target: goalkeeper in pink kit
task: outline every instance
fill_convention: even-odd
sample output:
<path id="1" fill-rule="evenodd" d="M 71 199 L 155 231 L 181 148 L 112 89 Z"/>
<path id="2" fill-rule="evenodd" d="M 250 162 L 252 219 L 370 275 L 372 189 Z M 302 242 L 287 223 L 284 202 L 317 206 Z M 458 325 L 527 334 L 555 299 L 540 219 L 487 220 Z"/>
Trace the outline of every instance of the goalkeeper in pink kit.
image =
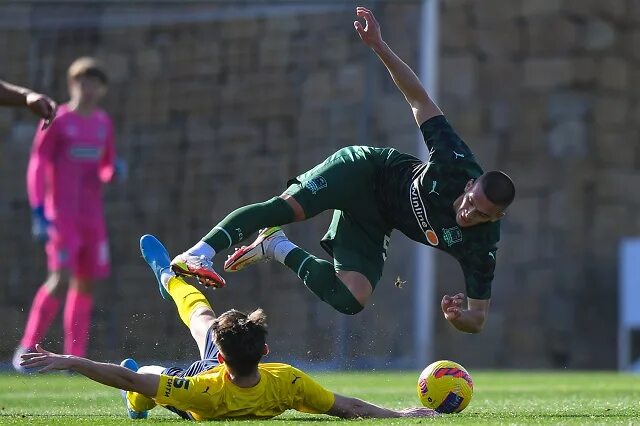
<path id="1" fill-rule="evenodd" d="M 69 67 L 68 76 L 70 102 L 60 107 L 55 121 L 45 130 L 39 129 L 35 135 L 27 175 L 28 196 L 32 211 L 32 234 L 45 243 L 49 275 L 35 295 L 22 339 L 15 353 L 13 366 L 20 371 L 19 361 L 20 355 L 32 349 L 43 338 L 62 305 L 62 297 L 66 291 L 63 319 L 64 337 L 64 353 L 79 356 L 86 355 L 93 301 L 92 292 L 93 281 L 108 277 L 110 270 L 108 244 L 102 197 L 102 185 L 112 180 L 116 172 L 113 127 L 109 116 L 97 106 L 107 91 L 107 75 L 97 61 L 86 56 L 77 60 Z"/>

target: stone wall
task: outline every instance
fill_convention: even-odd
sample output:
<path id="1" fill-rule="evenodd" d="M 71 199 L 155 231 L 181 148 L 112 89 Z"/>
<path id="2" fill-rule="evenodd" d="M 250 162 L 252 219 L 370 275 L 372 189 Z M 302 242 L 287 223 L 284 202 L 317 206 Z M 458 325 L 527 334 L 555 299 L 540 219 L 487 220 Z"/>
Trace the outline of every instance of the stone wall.
<path id="1" fill-rule="evenodd" d="M 243 6 L 241 10 L 224 6 L 194 5 L 177 10 L 166 7 L 88 7 L 0 6 L 0 78 L 32 86 L 65 100 L 65 68 L 78 55 L 94 54 L 106 60 L 113 82 L 105 106 L 116 122 L 119 152 L 132 167 L 128 183 L 110 186 L 105 195 L 115 273 L 98 287 L 91 351 L 94 356 L 116 360 L 129 354 L 143 358 L 193 357 L 197 353 L 172 307 L 157 297 L 155 285 L 138 253 L 138 235 L 156 233 L 174 253 L 188 246 L 233 208 L 271 197 L 283 189 L 287 178 L 314 165 L 339 147 L 355 143 L 394 147 L 415 154 L 416 129 L 407 105 L 375 57 L 359 41 L 352 27 L 352 4 L 320 2 L 314 5 Z M 613 367 L 615 362 L 616 276 L 617 244 L 622 236 L 638 234 L 636 182 L 640 181 L 640 154 L 638 146 L 638 52 L 640 3 L 635 1 L 551 0 L 444 0 L 441 7 L 440 103 L 447 116 L 486 168 L 502 168 L 515 179 L 519 196 L 504 222 L 490 318 L 484 332 L 476 337 L 457 333 L 435 312 L 436 356 L 457 359 L 471 367 Z M 263 307 L 270 316 L 272 359 L 310 361 L 338 366 L 407 366 L 412 356 L 412 292 L 419 283 L 408 282 L 401 290 L 392 285 L 396 277 L 411 277 L 411 245 L 400 233 L 394 235 L 389 260 L 371 305 L 355 317 L 342 317 L 311 295 L 290 271 L 280 265 L 265 265 L 228 277 L 229 288 L 207 294 L 216 310 Z M 3 109 L 0 115 L 0 267 L 6 273 L 0 303 L 5 322 L 0 357 L 7 359 L 19 337 L 33 293 L 46 274 L 42 248 L 29 240 L 29 213 L 23 180 L 35 121 L 25 112 Z M 379 2 L 375 7 L 386 40 L 410 65 L 416 66 L 418 11 L 417 2 Z M 318 243 L 331 217 L 326 213 L 313 220 L 286 228 L 292 239 L 321 256 Z M 463 290 L 461 272 L 453 259 L 438 254 L 437 295 Z M 59 326 L 49 336 L 53 348 L 59 347 Z"/>
<path id="2" fill-rule="evenodd" d="M 113 262 L 113 277 L 98 286 L 91 354 L 116 360 L 125 354 L 160 359 L 193 357 L 198 353 L 171 305 L 159 299 L 153 278 L 138 253 L 138 237 L 145 233 L 155 233 L 174 254 L 190 246 L 232 209 L 282 193 L 289 178 L 312 167 L 340 147 L 353 144 L 390 145 L 413 150 L 417 136 L 409 108 L 385 76 L 385 70 L 361 42 L 352 27 L 353 13 L 351 5 L 246 6 L 239 10 L 221 6 L 194 6 L 195 10 L 166 8 L 107 7 L 103 8 L 2 6 L 0 40 L 10 57 L 0 63 L 2 78 L 35 87 L 65 100 L 65 69 L 77 55 L 95 54 L 107 63 L 112 82 L 105 106 L 116 122 L 118 153 L 130 163 L 128 183 L 110 185 L 105 195 Z M 412 312 L 401 308 L 411 297 L 411 290 L 394 287 L 395 277 L 410 274 L 410 244 L 399 237 L 372 306 L 356 317 L 342 317 L 311 294 L 288 269 L 278 264 L 262 265 L 228 277 L 228 289 L 206 292 L 216 310 L 264 308 L 270 318 L 272 359 L 323 362 L 334 366 L 401 365 L 412 357 Z M 26 112 L 6 109 L 0 110 L 0 241 L 0 266 L 6 273 L 0 296 L 0 306 L 7 322 L 0 352 L 7 359 L 21 333 L 31 299 L 46 272 L 42 248 L 29 239 L 29 214 L 24 179 L 35 121 Z M 330 220 L 329 212 L 309 222 L 286 227 L 291 238 L 317 255 L 324 255 L 318 243 Z M 381 8 L 382 16 L 394 22 L 415 22 L 414 5 Z M 414 32 L 396 31 L 392 37 L 402 54 L 415 63 Z M 54 348 L 59 347 L 60 326 L 48 338 Z M 224 252 L 215 263 L 221 269 Z"/>
<path id="3" fill-rule="evenodd" d="M 640 234 L 640 221 L 637 214 L 640 198 L 634 188 L 640 180 L 639 116 L 640 108 L 638 86 L 639 68 L 640 2 L 620 0 L 606 1 L 452 1 L 444 1 L 441 12 L 441 101 L 456 128 L 473 148 L 485 167 L 504 169 L 516 180 L 518 198 L 504 221 L 491 315 L 485 335 L 467 337 L 453 334 L 439 321 L 440 334 L 463 360 L 508 367 L 615 367 L 617 304 L 617 249 L 621 238 Z M 459 273 L 451 263 L 443 259 L 438 282 L 444 287 L 448 277 Z"/>

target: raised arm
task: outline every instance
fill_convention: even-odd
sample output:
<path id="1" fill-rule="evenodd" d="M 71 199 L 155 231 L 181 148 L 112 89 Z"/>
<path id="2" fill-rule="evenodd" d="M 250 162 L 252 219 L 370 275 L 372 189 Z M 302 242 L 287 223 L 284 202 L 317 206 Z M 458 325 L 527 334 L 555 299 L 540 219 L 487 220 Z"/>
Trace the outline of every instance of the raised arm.
<path id="1" fill-rule="evenodd" d="M 357 16 L 364 19 L 365 23 L 363 28 L 361 21 L 355 21 L 354 26 L 363 42 L 374 51 L 386 67 L 399 90 L 401 91 L 412 109 L 415 120 L 418 126 L 434 116 L 441 115 L 442 111 L 431 99 L 419 79 L 409 66 L 398 57 L 382 38 L 379 24 L 371 11 L 363 7 L 357 7 L 356 12 Z"/>
<path id="2" fill-rule="evenodd" d="M 36 344 L 36 352 L 22 355 L 23 360 L 21 365 L 27 368 L 38 368 L 40 373 L 55 370 L 67 370 L 74 371 L 85 376 L 94 381 L 119 389 L 136 392 L 152 398 L 156 396 L 157 389 L 159 384 L 160 376 L 155 374 L 143 374 L 134 372 L 126 368 L 113 364 L 96 362 L 89 359 L 68 355 L 60 355 L 45 350 Z"/>
<path id="3" fill-rule="evenodd" d="M 47 96 L 34 92 L 29 89 L 7 83 L 7 82 L 0 80 L 0 105 L 7 106 L 26 106 L 35 114 L 45 120 L 43 124 L 43 129 L 49 126 L 56 114 L 57 107 L 56 103 Z"/>
<path id="4" fill-rule="evenodd" d="M 426 408 L 413 408 L 397 411 L 388 409 L 374 405 L 356 398 L 347 397 L 335 394 L 335 401 L 332 407 L 326 414 L 346 419 L 363 418 L 388 418 L 411 417 L 432 417 L 436 415 L 436 411 Z"/>

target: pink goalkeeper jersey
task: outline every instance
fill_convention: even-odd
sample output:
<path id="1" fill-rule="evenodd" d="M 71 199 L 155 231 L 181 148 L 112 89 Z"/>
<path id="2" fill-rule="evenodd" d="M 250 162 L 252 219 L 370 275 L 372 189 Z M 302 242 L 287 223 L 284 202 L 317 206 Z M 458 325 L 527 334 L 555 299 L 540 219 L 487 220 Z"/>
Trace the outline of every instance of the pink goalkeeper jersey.
<path id="1" fill-rule="evenodd" d="M 103 110 L 96 110 L 91 116 L 85 117 L 74 112 L 65 104 L 60 107 L 56 118 L 48 129 L 40 130 L 40 125 L 34 139 L 27 175 L 27 187 L 30 205 L 34 207 L 44 205 L 47 217 L 52 220 L 68 223 L 90 223 L 103 220 L 102 184 L 110 181 L 114 174 L 115 151 L 113 130 L 111 120 Z"/>

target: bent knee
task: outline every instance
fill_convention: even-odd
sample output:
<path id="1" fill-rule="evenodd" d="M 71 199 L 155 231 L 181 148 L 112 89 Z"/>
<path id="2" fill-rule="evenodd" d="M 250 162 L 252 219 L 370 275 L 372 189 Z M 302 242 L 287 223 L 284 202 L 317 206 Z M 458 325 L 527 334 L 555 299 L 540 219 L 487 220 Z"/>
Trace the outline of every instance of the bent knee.
<path id="1" fill-rule="evenodd" d="M 290 206 L 293 211 L 294 215 L 294 221 L 296 222 L 305 220 L 306 216 L 303 208 L 299 202 L 292 196 L 288 194 L 284 193 L 278 197 L 285 201 Z"/>
<path id="2" fill-rule="evenodd" d="M 44 284 L 48 290 L 50 294 L 58 296 L 63 293 L 67 286 L 69 282 L 70 278 L 70 273 L 65 270 L 59 270 L 50 272 Z"/>
<path id="3" fill-rule="evenodd" d="M 368 279 L 362 273 L 355 271 L 341 271 L 336 272 L 337 278 L 342 282 L 352 295 L 362 307 L 366 306 L 373 292 L 373 287 Z"/>

